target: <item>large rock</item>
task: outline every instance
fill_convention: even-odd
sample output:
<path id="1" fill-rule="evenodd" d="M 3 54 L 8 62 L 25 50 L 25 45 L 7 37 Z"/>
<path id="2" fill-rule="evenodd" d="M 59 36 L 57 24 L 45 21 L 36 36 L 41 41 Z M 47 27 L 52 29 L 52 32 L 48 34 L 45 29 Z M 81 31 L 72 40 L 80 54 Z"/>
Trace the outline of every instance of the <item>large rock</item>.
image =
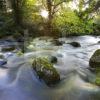
<path id="1" fill-rule="evenodd" d="M 73 46 L 74 47 L 81 47 L 80 43 L 76 42 L 70 42 L 72 43 L 67 43 Z"/>
<path id="2" fill-rule="evenodd" d="M 49 62 L 47 58 L 37 58 L 35 59 L 34 60 L 32 66 L 35 71 L 37 74 L 39 78 L 40 79 L 44 80 L 45 83 L 49 86 L 53 85 L 59 82 L 60 80 L 60 76 L 56 70 L 53 66 L 53 64 Z"/>
<path id="3" fill-rule="evenodd" d="M 96 76 L 95 83 L 96 85 L 100 86 L 100 49 L 96 50 L 95 52 L 90 59 L 89 64 L 91 68 L 93 68 Z"/>
<path id="4" fill-rule="evenodd" d="M 100 49 L 96 50 L 95 52 L 90 59 L 89 63 L 90 67 L 95 68 L 100 68 Z"/>

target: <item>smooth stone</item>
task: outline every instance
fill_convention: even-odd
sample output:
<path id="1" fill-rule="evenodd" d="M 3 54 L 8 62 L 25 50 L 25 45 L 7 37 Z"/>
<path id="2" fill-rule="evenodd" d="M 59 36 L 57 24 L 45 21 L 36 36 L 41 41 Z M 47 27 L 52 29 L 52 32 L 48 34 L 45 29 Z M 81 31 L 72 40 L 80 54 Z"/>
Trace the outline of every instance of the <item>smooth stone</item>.
<path id="1" fill-rule="evenodd" d="M 76 42 L 72 42 L 70 43 L 66 43 L 72 45 L 74 47 L 81 47 L 80 43 Z"/>

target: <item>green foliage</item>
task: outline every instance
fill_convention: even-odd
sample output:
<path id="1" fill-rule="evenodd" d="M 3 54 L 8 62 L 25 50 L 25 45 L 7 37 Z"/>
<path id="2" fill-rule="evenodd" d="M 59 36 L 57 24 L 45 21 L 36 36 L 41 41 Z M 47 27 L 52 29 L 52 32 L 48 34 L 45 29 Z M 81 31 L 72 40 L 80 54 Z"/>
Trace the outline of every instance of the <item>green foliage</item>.
<path id="1" fill-rule="evenodd" d="M 8 13 L 2 14 L 1 12 L 0 15 L 0 23 L 1 21 L 0 26 L 0 38 L 11 35 L 15 36 L 19 36 L 17 37 L 21 36 L 20 32 L 21 34 L 23 30 L 19 27 L 15 25 L 12 17 L 12 14 Z"/>
<path id="2" fill-rule="evenodd" d="M 98 15 L 94 18 L 94 27 L 93 30 L 94 28 L 94 32 L 96 35 L 100 35 L 100 14 Z"/>
<path id="3" fill-rule="evenodd" d="M 98 17 L 97 15 L 95 19 L 94 19 L 96 24 L 100 25 L 100 15 L 98 15 Z"/>
<path id="4" fill-rule="evenodd" d="M 97 15 L 97 11 L 95 7 L 96 5 L 98 9 L 97 1 L 95 0 L 90 0 L 87 2 L 83 0 L 79 0 L 79 5 L 78 10 L 71 10 L 71 9 L 67 7 L 68 2 L 73 0 L 50 0 L 50 3 L 47 4 L 48 0 L 19 0 L 15 0 L 19 3 L 18 4 L 15 9 L 13 4 L 12 9 L 13 7 L 13 12 L 9 15 L 0 15 L 0 19 L 3 16 L 3 18 L 4 22 L 2 26 L 0 26 L 0 36 L 12 34 L 16 37 L 20 36 L 19 33 L 23 33 L 23 29 L 21 28 L 28 28 L 29 30 L 30 36 L 38 36 L 44 33 L 47 35 L 49 35 L 49 31 L 46 30 L 50 29 L 53 34 L 54 35 L 58 36 L 61 35 L 65 36 L 70 35 L 79 35 L 92 34 L 96 34 L 100 35 L 100 27 L 99 22 L 100 24 L 100 18 L 99 14 L 95 17 L 90 15 L 91 14 L 95 14 Z M 42 8 L 43 9 L 47 11 L 48 11 L 48 18 L 43 18 L 40 13 Z M 14 10 L 15 10 L 17 16 L 14 21 L 12 15 L 14 15 Z M 85 4 L 87 4 L 90 6 L 84 10 L 81 9 L 83 9 Z M 24 27 L 20 27 L 21 25 L 16 25 L 15 22 L 17 22 L 17 24 L 19 24 L 18 22 L 22 23 L 23 24 L 22 26 Z M 13 0 L 10 0 L 10 1 L 14 3 Z M 52 4 L 52 5 L 48 5 L 48 4 Z M 65 6 L 66 4 L 66 8 Z M 49 6 L 49 8 L 47 7 Z"/>
<path id="5" fill-rule="evenodd" d="M 0 37 L 4 36 L 9 35 L 11 27 L 9 26 L 12 26 L 12 21 L 10 17 L 12 17 L 10 15 L 6 14 L 4 14 L 0 13 Z"/>
<path id="6" fill-rule="evenodd" d="M 60 80 L 60 75 L 59 74 L 54 67 L 52 63 L 49 62 L 47 58 L 43 57 L 39 57 L 37 58 L 36 58 L 33 60 L 32 67 L 35 71 L 40 79 L 43 79 L 48 86 L 58 83 Z"/>
<path id="7" fill-rule="evenodd" d="M 6 11 L 6 1 L 4 0 L 0 0 L 0 12 L 2 12 Z"/>
<path id="8" fill-rule="evenodd" d="M 93 21 L 91 20 L 85 21 L 85 22 L 76 15 L 76 13 L 69 9 L 61 11 L 59 16 L 54 19 L 55 26 L 58 28 L 61 34 L 66 36 L 69 35 L 83 35 L 88 33 L 89 34 L 93 32 Z"/>
<path id="9" fill-rule="evenodd" d="M 34 23 L 38 23 L 41 19 L 39 15 L 39 7 L 36 6 L 35 3 L 36 5 L 36 0 L 27 0 L 24 4 L 22 10 L 23 8 L 23 18 L 24 22 L 32 24 Z"/>

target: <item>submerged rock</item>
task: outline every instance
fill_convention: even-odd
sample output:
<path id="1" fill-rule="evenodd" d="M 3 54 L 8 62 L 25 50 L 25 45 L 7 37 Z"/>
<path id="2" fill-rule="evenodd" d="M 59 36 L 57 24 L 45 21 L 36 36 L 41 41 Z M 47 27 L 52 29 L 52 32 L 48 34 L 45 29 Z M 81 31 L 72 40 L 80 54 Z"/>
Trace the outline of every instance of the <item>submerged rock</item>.
<path id="1" fill-rule="evenodd" d="M 43 58 L 36 58 L 33 62 L 32 66 L 35 71 L 37 74 L 39 78 L 40 79 L 44 80 L 45 83 L 49 86 L 53 85 L 59 82 L 60 80 L 60 76 L 56 70 L 53 66 L 54 65 L 47 60 L 49 59 Z"/>
<path id="2" fill-rule="evenodd" d="M 90 59 L 89 63 L 90 67 L 94 68 L 98 68 L 99 67 L 100 69 L 100 49 L 96 50 L 95 52 Z"/>
<path id="3" fill-rule="evenodd" d="M 74 47 L 81 47 L 80 43 L 76 42 L 70 42 L 72 43 L 67 43 L 73 46 Z"/>

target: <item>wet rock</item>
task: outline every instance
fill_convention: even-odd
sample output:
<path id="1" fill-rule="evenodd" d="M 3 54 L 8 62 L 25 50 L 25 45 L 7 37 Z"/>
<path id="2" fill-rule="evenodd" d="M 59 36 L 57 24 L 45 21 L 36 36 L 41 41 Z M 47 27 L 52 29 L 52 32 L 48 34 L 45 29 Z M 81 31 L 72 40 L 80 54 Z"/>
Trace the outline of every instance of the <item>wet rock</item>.
<path id="1" fill-rule="evenodd" d="M 47 60 L 49 59 L 43 58 L 37 58 L 35 59 L 34 60 L 32 66 L 35 71 L 37 74 L 39 78 L 40 79 L 44 80 L 45 83 L 49 86 L 56 84 L 60 81 L 60 76 L 56 70 L 53 66 L 54 65 Z"/>
<path id="2" fill-rule="evenodd" d="M 100 43 L 100 41 L 97 42 Z"/>
<path id="3" fill-rule="evenodd" d="M 95 52 L 90 59 L 89 64 L 91 68 L 93 68 L 96 76 L 95 83 L 96 85 L 100 86 L 100 49 L 96 50 Z"/>
<path id="4" fill-rule="evenodd" d="M 4 65 L 8 62 L 7 61 L 3 55 L 1 53 L 0 56 L 0 65 Z"/>
<path id="5" fill-rule="evenodd" d="M 54 56 L 50 56 L 52 57 L 49 57 L 50 62 L 53 63 L 57 63 L 57 58 Z"/>
<path id="6" fill-rule="evenodd" d="M 6 52 L 15 50 L 16 49 L 15 46 L 3 46 L 2 48 L 2 52 Z"/>
<path id="7" fill-rule="evenodd" d="M 3 59 L 4 58 L 3 54 L 0 53 L 0 59 Z"/>
<path id="8" fill-rule="evenodd" d="M 2 59 L 0 59 L 0 65 L 4 65 L 7 64 L 7 61 Z"/>
<path id="9" fill-rule="evenodd" d="M 59 46 L 60 46 L 64 44 L 64 41 L 54 40 L 52 41 L 54 45 Z"/>
<path id="10" fill-rule="evenodd" d="M 95 68 L 100 68 L 100 49 L 96 50 L 95 52 L 90 59 L 89 62 L 90 67 Z"/>
<path id="11" fill-rule="evenodd" d="M 15 40 L 17 40 L 17 42 L 22 42 L 23 43 L 25 39 L 21 36 Z"/>
<path id="12" fill-rule="evenodd" d="M 70 42 L 72 43 L 67 43 L 73 46 L 74 47 L 81 47 L 80 43 L 76 42 Z"/>

